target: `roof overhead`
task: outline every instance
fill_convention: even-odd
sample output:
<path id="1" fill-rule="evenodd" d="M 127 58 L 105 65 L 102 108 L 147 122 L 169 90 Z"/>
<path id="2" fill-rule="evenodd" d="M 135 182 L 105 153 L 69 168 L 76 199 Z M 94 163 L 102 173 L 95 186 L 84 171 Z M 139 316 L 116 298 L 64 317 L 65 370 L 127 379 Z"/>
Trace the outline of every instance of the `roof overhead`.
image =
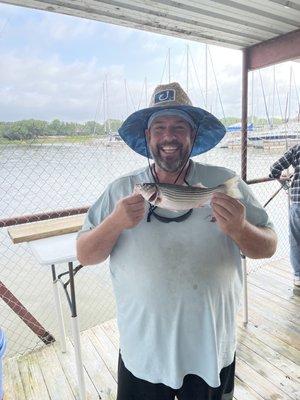
<path id="1" fill-rule="evenodd" d="M 102 0 L 98 1 L 92 0 L 50 0 L 46 1 L 32 0 L 0 0 L 1 2 L 71 15 L 110 23 L 183 38 L 238 49 L 242 49 L 295 30 L 300 29 L 300 0 L 289 1 L 283 0 L 217 0 L 183 0 L 179 1 L 167 0 Z"/>
<path id="2" fill-rule="evenodd" d="M 48 0 L 44 1 L 36 0 L 0 0 L 0 2 L 70 15 L 153 32 L 236 49 L 247 49 L 247 69 L 255 69 L 283 61 L 299 59 L 300 55 L 300 0 L 289 1 L 285 0 L 185 0 L 178 1 L 168 0 Z"/>

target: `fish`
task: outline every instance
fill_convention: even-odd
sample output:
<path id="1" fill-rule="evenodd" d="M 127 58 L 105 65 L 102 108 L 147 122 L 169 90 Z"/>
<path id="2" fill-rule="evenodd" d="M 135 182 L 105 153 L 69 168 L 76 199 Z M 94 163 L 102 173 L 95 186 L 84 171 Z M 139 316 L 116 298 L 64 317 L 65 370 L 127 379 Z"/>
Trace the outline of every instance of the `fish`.
<path id="1" fill-rule="evenodd" d="M 134 193 L 141 194 L 143 198 L 151 204 L 151 205 L 166 209 L 173 211 L 179 211 L 202 207 L 210 201 L 213 193 L 217 192 L 221 192 L 238 199 L 242 197 L 240 190 L 238 188 L 239 177 L 235 176 L 224 182 L 224 183 L 214 187 L 206 187 L 200 184 L 193 186 L 186 186 L 173 184 L 159 183 L 146 183 L 136 184 L 134 188 Z"/>

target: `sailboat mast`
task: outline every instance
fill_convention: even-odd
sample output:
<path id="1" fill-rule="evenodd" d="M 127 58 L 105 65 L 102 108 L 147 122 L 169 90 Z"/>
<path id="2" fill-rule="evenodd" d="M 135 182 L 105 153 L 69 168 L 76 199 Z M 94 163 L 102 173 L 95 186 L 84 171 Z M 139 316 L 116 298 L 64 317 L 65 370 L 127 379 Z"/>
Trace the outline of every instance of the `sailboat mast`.
<path id="1" fill-rule="evenodd" d="M 187 45 L 186 50 L 186 85 L 187 95 L 189 91 L 189 45 Z"/>
<path id="2" fill-rule="evenodd" d="M 290 67 L 290 72 L 289 89 L 289 95 L 288 112 L 288 120 L 290 120 L 291 112 L 291 97 L 292 85 L 292 81 L 293 69 L 291 64 Z"/>
<path id="3" fill-rule="evenodd" d="M 168 50 L 168 74 L 169 84 L 171 81 L 171 72 L 169 71 L 171 71 L 170 67 L 171 61 L 170 57 L 171 59 L 170 47 Z"/>
<path id="4" fill-rule="evenodd" d="M 148 95 L 147 91 L 148 93 L 147 86 L 147 77 L 145 77 L 145 107 L 149 106 L 148 105 Z"/>
<path id="5" fill-rule="evenodd" d="M 127 86 L 127 82 L 125 78 L 124 80 L 125 96 L 126 112 L 126 117 L 129 113 L 128 108 L 128 99 Z"/>
<path id="6" fill-rule="evenodd" d="M 208 56 L 208 46 L 206 43 L 205 48 L 205 107 L 207 110 L 208 106 Z"/>
<path id="7" fill-rule="evenodd" d="M 276 79 L 275 70 L 275 64 L 273 67 L 273 87 L 272 104 L 272 128 L 274 128 L 274 121 L 275 105 L 275 83 Z"/>
<path id="8" fill-rule="evenodd" d="M 108 116 L 108 83 L 107 74 L 105 78 L 106 98 L 106 106 L 107 122 L 109 136 L 111 133 L 110 120 Z"/>
<path id="9" fill-rule="evenodd" d="M 106 115 L 106 102 L 105 98 L 106 100 L 105 89 L 105 83 L 104 81 L 102 86 L 103 98 L 103 112 L 104 128 L 104 133 L 106 136 L 107 132 L 107 128 Z"/>
<path id="10" fill-rule="evenodd" d="M 252 71 L 251 74 L 251 79 L 252 77 L 251 82 L 251 123 L 253 127 L 254 125 L 254 71 Z"/>

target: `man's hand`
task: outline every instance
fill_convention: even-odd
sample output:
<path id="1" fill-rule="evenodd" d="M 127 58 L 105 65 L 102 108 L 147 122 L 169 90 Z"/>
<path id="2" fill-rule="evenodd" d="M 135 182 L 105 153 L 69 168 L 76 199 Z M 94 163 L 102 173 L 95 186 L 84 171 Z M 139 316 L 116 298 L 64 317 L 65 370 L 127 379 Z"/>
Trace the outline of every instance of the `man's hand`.
<path id="1" fill-rule="evenodd" d="M 214 193 L 212 197 L 211 203 L 213 210 L 213 214 L 220 229 L 232 239 L 238 246 L 243 254 L 248 257 L 257 259 L 270 257 L 276 252 L 277 238 L 275 233 L 272 229 L 264 227 L 257 227 L 248 222 L 245 217 L 245 206 L 239 201 L 222 193 Z"/>
<path id="2" fill-rule="evenodd" d="M 233 239 L 239 235 L 243 230 L 246 223 L 245 214 L 245 206 L 239 201 L 223 193 L 218 192 L 213 194 L 211 204 L 213 211 L 213 215 L 215 218 L 218 225 L 223 232 L 228 235 Z"/>
<path id="3" fill-rule="evenodd" d="M 134 227 L 143 219 L 145 212 L 145 201 L 140 194 L 132 194 L 118 201 L 113 212 L 112 211 L 111 217 L 115 219 L 120 226 L 124 229 L 129 229 Z"/>
<path id="4" fill-rule="evenodd" d="M 293 174 L 292 174 L 287 170 L 286 170 L 282 172 L 279 178 L 279 180 L 284 180 L 282 181 L 290 180 Z"/>

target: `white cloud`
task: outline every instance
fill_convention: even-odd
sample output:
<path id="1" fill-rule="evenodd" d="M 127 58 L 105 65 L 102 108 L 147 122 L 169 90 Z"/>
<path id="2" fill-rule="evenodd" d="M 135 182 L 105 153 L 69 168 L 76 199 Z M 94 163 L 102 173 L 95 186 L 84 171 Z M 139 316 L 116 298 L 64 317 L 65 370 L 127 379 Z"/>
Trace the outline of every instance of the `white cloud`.
<path id="1" fill-rule="evenodd" d="M 57 118 L 65 120 L 83 121 L 94 118 L 96 107 L 102 92 L 101 85 L 107 74 L 109 85 L 109 99 L 111 106 L 110 114 L 115 117 L 120 111 L 120 104 L 124 105 L 123 91 L 121 94 L 119 89 L 123 83 L 123 67 L 119 65 L 112 65 L 108 70 L 99 66 L 96 61 L 64 63 L 57 57 L 53 57 L 46 60 L 30 57 L 22 57 L 10 52 L 1 56 L 0 72 L 2 83 L 0 90 L 0 120 L 28 118 L 52 119 Z M 110 82 L 114 82 L 113 86 Z"/>
<path id="2" fill-rule="evenodd" d="M 171 80 L 180 82 L 185 89 L 187 82 L 186 59 L 186 47 L 188 43 L 191 56 L 189 60 L 189 93 L 195 106 L 204 106 L 205 92 L 205 47 L 202 43 L 190 42 L 185 40 L 67 16 L 23 9 L 19 7 L 1 5 L 0 30 L 5 26 L 1 39 L 2 49 L 0 71 L 1 78 L 0 99 L 0 120 L 6 120 L 24 118 L 60 119 L 81 121 L 93 118 L 102 93 L 102 84 L 107 74 L 109 88 L 108 105 L 109 117 L 116 118 L 124 117 L 135 109 L 146 105 L 144 82 L 142 77 L 148 76 L 148 102 L 154 86 L 162 82 L 168 81 L 168 68 L 165 64 L 169 47 L 171 51 Z M 226 116 L 240 116 L 241 102 L 241 52 L 214 46 L 209 46 L 218 85 Z M 208 109 L 222 117 L 221 105 L 217 94 L 215 78 L 209 56 L 208 65 Z M 282 107 L 284 109 L 289 88 L 289 62 L 276 66 L 276 79 Z M 268 107 L 271 113 L 273 90 L 273 67 L 261 71 Z M 291 113 L 295 115 L 300 89 L 300 63 L 292 63 L 297 87 L 292 83 L 292 98 Z M 256 70 L 254 97 L 253 101 L 255 113 L 264 116 L 265 112 L 258 72 Z M 98 59 L 93 50 L 100 42 L 103 47 L 103 54 L 98 52 Z M 127 81 L 127 103 L 124 82 L 126 70 L 132 78 Z M 126 49 L 120 58 L 120 63 L 116 64 L 116 51 Z M 250 74 L 249 91 L 251 96 L 251 74 Z M 279 115 L 278 103 L 275 108 L 275 113 Z M 128 48 L 128 57 L 124 56 Z M 81 46 L 85 46 L 82 53 Z"/>

